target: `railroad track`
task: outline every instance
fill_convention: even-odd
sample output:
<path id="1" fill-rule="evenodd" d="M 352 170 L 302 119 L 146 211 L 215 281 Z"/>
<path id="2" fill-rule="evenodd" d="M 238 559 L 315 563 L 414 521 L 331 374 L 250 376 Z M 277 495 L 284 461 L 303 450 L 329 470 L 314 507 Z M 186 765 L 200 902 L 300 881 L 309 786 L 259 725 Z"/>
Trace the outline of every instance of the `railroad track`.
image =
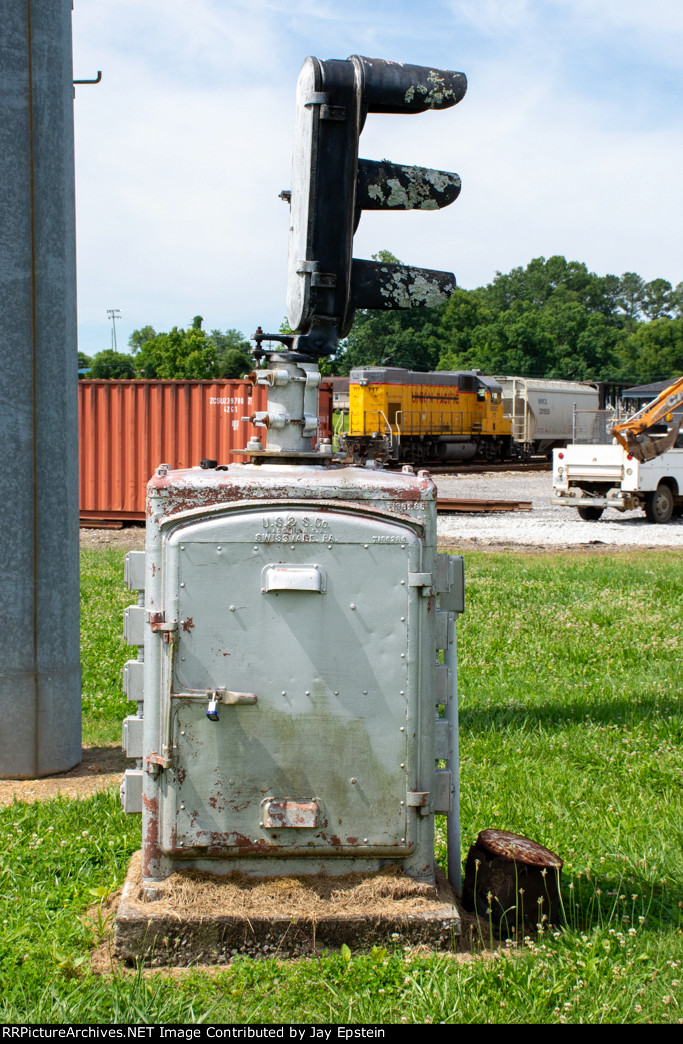
<path id="1" fill-rule="evenodd" d="M 475 499 L 449 498 L 438 497 L 437 502 L 437 513 L 460 512 L 499 512 L 530 511 L 533 503 L 529 501 L 509 500 Z"/>
<path id="2" fill-rule="evenodd" d="M 425 467 L 431 475 L 463 474 L 479 474 L 493 472 L 513 472 L 520 473 L 552 470 L 552 463 L 543 458 L 536 461 L 517 463 L 473 464 L 464 463 L 449 465 L 438 465 Z"/>

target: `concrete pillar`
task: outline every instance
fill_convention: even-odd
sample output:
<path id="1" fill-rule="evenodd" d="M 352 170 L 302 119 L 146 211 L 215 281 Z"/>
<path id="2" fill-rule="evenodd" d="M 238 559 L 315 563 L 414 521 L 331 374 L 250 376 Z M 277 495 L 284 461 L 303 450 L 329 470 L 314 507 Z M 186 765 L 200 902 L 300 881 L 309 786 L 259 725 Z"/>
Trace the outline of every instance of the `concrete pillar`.
<path id="1" fill-rule="evenodd" d="M 0 44 L 0 448 L 0 778 L 31 778 L 65 771 L 81 761 L 81 704 L 79 635 L 77 365 L 71 0 L 3 0 Z"/>

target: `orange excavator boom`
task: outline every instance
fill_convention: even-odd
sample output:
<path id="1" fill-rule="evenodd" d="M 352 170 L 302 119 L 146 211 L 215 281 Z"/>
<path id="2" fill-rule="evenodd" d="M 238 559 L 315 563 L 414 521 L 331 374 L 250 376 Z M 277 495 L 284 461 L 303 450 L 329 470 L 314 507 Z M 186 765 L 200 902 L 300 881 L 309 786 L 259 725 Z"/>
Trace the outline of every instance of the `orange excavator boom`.
<path id="1" fill-rule="evenodd" d="M 654 399 L 631 417 L 614 425 L 611 430 L 613 435 L 626 451 L 639 461 L 644 462 L 662 454 L 672 447 L 676 440 L 683 417 L 673 424 L 665 436 L 654 437 L 646 433 L 648 429 L 664 418 L 670 422 L 675 408 L 683 402 L 683 375 L 665 389 Z"/>

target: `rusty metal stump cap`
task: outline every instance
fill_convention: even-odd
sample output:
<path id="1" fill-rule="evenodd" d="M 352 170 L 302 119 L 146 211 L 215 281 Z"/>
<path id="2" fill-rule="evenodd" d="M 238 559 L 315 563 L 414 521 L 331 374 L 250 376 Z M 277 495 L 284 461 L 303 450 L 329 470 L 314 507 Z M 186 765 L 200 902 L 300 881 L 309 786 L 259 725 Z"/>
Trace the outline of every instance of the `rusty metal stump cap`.
<path id="1" fill-rule="evenodd" d="M 529 838 L 497 829 L 487 829 L 480 832 L 467 857 L 462 897 L 463 908 L 491 921 L 494 934 L 501 938 L 514 935 L 522 922 L 529 928 L 556 923 L 561 909 L 560 880 L 563 861 L 558 855 Z"/>
<path id="2" fill-rule="evenodd" d="M 476 846 L 482 848 L 490 855 L 531 866 L 538 866 L 546 868 L 563 869 L 563 860 L 555 853 L 529 838 L 506 831 L 495 829 L 485 829 L 479 833 L 477 837 Z"/>

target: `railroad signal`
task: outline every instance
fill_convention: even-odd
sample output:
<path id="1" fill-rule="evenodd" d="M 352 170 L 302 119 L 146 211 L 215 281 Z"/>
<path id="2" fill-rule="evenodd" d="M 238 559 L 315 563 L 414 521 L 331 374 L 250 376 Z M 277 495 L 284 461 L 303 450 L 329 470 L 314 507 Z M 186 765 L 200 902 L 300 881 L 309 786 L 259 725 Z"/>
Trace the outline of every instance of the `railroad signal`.
<path id="1" fill-rule="evenodd" d="M 456 289 L 453 274 L 394 264 L 352 259 L 353 238 L 362 210 L 440 209 L 457 199 L 461 186 L 457 174 L 407 165 L 358 159 L 358 140 L 368 113 L 408 114 L 451 107 L 464 97 L 467 83 L 463 73 L 354 56 L 344 61 L 306 58 L 298 79 L 292 189 L 281 194 L 290 204 L 290 234 L 287 293 L 288 320 L 297 337 L 298 350 L 315 355 L 333 354 L 339 338 L 348 334 L 356 308 L 399 308 L 437 304 Z"/>

